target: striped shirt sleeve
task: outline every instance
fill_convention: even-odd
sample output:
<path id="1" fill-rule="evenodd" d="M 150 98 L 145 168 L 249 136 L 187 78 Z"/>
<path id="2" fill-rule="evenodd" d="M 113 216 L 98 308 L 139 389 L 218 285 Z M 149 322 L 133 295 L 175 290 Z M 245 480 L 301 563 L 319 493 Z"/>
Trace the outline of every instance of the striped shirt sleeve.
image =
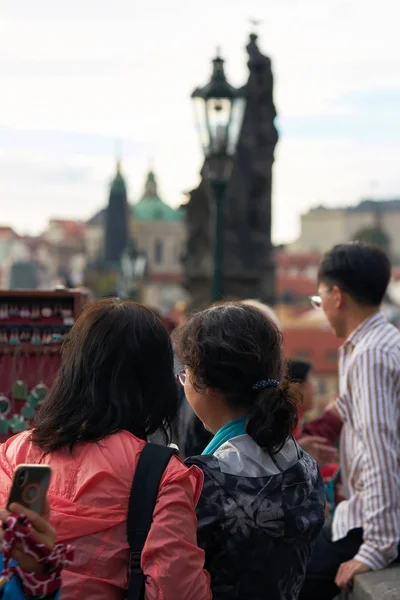
<path id="1" fill-rule="evenodd" d="M 354 427 L 363 443 L 363 483 L 362 494 L 364 498 L 365 513 L 363 517 L 363 543 L 355 558 L 374 570 L 383 568 L 396 559 L 400 528 L 400 508 L 399 504 L 400 472 L 397 453 L 398 423 L 398 401 L 395 383 L 397 375 L 395 367 L 390 357 L 380 350 L 370 348 L 359 354 L 352 365 L 352 396 L 354 400 Z"/>

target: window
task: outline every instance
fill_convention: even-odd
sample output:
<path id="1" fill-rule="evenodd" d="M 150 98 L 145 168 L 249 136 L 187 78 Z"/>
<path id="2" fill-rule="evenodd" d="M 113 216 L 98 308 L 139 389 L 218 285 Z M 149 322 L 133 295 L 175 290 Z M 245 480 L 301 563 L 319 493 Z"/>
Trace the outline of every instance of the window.
<path id="1" fill-rule="evenodd" d="M 282 303 L 285 304 L 291 304 L 295 302 L 295 298 L 294 295 L 291 290 L 289 290 L 285 289 L 282 294 L 281 299 Z"/>
<path id="2" fill-rule="evenodd" d="M 321 395 L 323 395 L 327 394 L 327 385 L 325 381 L 326 380 L 320 379 L 318 382 L 318 393 Z"/>
<path id="3" fill-rule="evenodd" d="M 326 354 L 326 358 L 328 362 L 337 362 L 338 358 L 338 354 L 336 350 L 328 350 Z"/>
<path id="4" fill-rule="evenodd" d="M 161 264 L 163 261 L 163 245 L 162 241 L 158 240 L 157 239 L 154 245 L 154 260 L 155 264 Z"/>
<path id="5" fill-rule="evenodd" d="M 311 351 L 307 349 L 301 349 L 297 351 L 295 357 L 296 359 L 301 360 L 307 361 L 311 359 Z"/>
<path id="6" fill-rule="evenodd" d="M 182 261 L 182 246 L 181 242 L 177 242 L 175 246 L 175 262 L 176 264 L 180 264 Z"/>

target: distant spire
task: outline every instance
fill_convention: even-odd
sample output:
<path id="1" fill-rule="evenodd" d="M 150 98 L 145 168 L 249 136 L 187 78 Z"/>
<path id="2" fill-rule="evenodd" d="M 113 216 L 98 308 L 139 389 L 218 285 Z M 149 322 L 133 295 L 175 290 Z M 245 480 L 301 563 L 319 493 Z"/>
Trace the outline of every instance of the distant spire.
<path id="1" fill-rule="evenodd" d="M 122 145 L 121 141 L 117 139 L 116 141 L 115 139 L 115 150 L 116 170 L 116 176 L 121 175 L 122 155 Z"/>
<path id="2" fill-rule="evenodd" d="M 144 197 L 154 197 L 158 195 L 157 188 L 157 184 L 156 177 L 154 171 L 150 169 L 147 174 L 145 185 L 144 193 Z"/>

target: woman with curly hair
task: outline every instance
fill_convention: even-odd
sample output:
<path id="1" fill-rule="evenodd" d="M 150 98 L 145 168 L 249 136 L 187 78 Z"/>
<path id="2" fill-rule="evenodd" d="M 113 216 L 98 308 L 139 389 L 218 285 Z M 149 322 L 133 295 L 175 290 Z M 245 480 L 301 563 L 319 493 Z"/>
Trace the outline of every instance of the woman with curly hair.
<path id="1" fill-rule="evenodd" d="M 282 350 L 282 336 L 276 324 L 254 307 L 237 303 L 228 303 L 215 306 L 193 316 L 175 335 L 178 357 L 185 368 L 178 375 L 188 401 L 213 438 L 201 456 L 189 458 L 187 464 L 198 466 L 204 473 L 204 486 L 197 508 L 199 545 L 205 552 L 205 566 L 211 576 L 213 600 L 296 600 L 303 583 L 307 564 L 314 541 L 324 522 L 325 491 L 316 463 L 298 445 L 292 435 L 297 423 L 298 386 L 288 382 Z"/>

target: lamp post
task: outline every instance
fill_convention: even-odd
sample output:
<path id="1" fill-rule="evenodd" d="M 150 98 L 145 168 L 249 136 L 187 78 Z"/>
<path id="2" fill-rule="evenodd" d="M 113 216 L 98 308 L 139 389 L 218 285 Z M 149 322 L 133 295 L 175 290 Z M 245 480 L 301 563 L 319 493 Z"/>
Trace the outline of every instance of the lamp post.
<path id="1" fill-rule="evenodd" d="M 137 300 L 140 295 L 139 283 L 144 278 L 147 265 L 147 259 L 144 253 L 137 250 L 135 245 L 131 240 L 121 257 L 120 266 L 120 277 L 118 283 L 118 296 L 124 299 L 132 299 Z"/>
<path id="2" fill-rule="evenodd" d="M 192 94 L 196 112 L 196 116 L 199 133 L 205 157 L 205 174 L 210 184 L 214 198 L 214 238 L 212 296 L 213 301 L 221 300 L 223 296 L 223 281 L 224 277 L 223 266 L 224 233 L 223 228 L 224 201 L 227 184 L 231 175 L 233 160 L 236 150 L 242 124 L 245 104 L 245 88 L 236 88 L 229 84 L 224 73 L 224 61 L 217 51 L 217 56 L 213 61 L 213 71 L 210 81 L 204 87 L 196 88 Z"/>

